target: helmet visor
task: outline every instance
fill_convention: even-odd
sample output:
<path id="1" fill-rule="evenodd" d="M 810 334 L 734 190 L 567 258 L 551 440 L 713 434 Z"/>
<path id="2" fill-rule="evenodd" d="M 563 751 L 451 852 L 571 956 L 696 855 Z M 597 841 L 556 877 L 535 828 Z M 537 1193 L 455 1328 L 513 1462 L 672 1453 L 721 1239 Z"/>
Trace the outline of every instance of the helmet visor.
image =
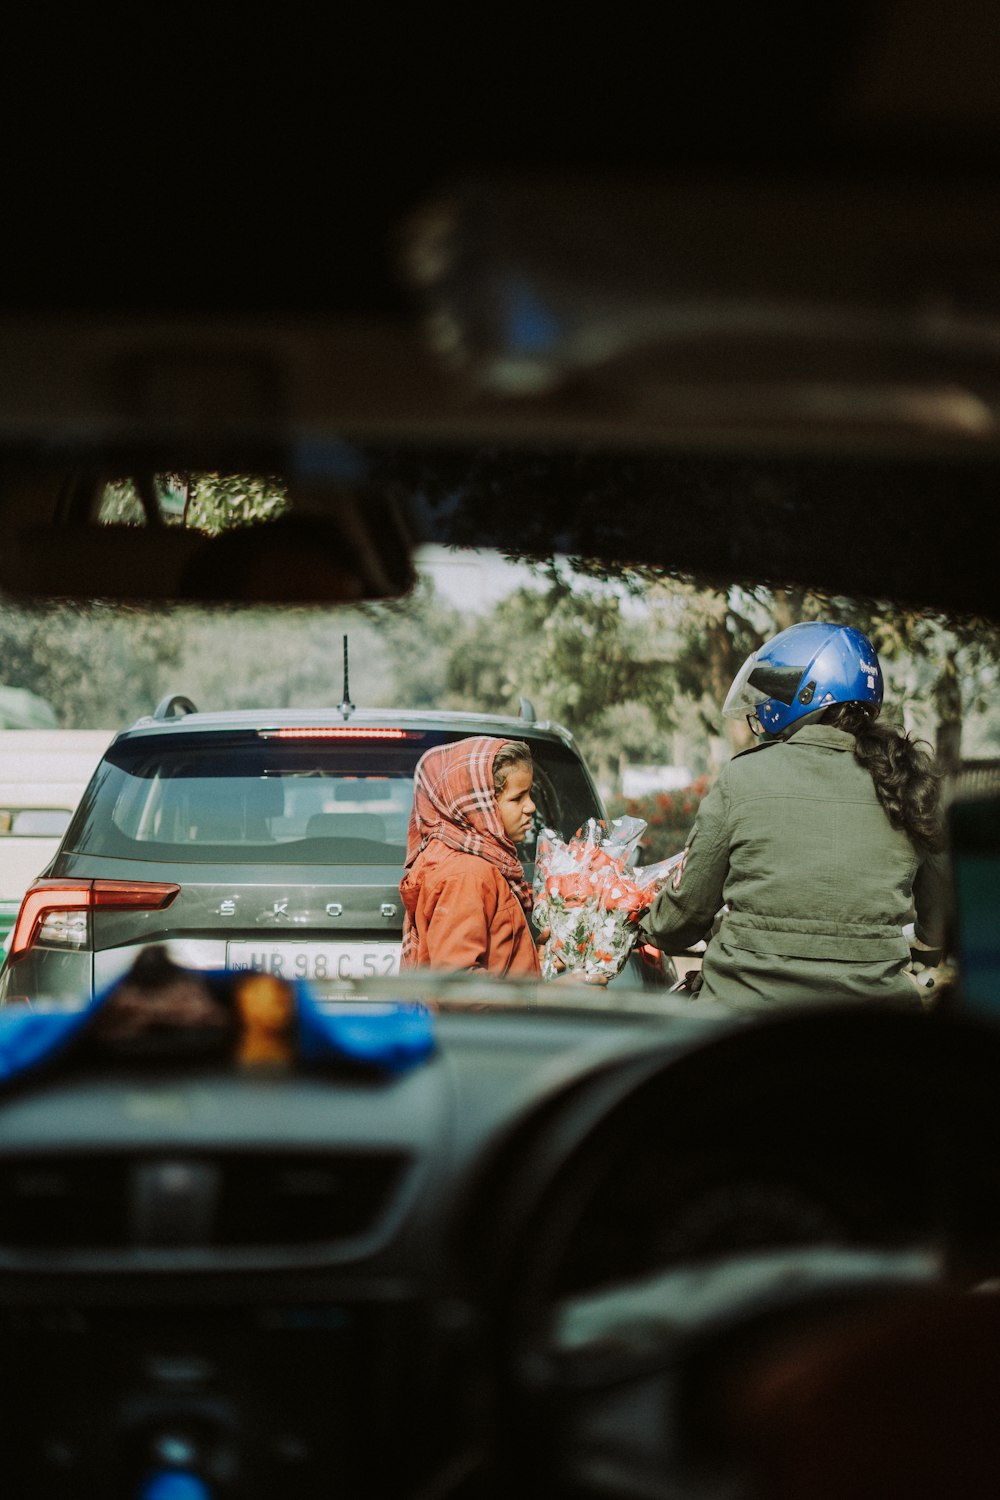
<path id="1" fill-rule="evenodd" d="M 749 680 L 756 664 L 758 652 L 753 652 L 747 658 L 733 682 L 723 706 L 723 717 L 741 719 L 753 713 L 758 705 L 766 701 L 768 695 L 759 688 L 751 684 Z"/>

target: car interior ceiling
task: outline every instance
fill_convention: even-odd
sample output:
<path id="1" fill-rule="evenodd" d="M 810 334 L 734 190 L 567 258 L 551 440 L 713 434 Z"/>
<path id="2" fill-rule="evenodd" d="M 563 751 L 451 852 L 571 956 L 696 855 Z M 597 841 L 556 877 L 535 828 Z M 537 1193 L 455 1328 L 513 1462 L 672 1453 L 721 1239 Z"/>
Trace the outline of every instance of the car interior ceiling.
<path id="1" fill-rule="evenodd" d="M 37 129 L 36 149 L 11 152 L 9 228 L 0 241 L 0 586 L 10 597 L 288 604 L 368 601 L 406 593 L 418 541 L 631 565 L 709 581 L 793 585 L 995 622 L 1000 444 L 999 28 L 980 28 L 972 3 L 766 4 L 670 15 L 666 48 L 636 15 L 579 12 L 555 52 L 518 25 L 469 13 L 439 46 L 418 21 L 338 16 L 339 46 L 262 55 L 247 33 L 164 80 L 70 57 L 50 63 L 51 118 L 11 79 L 4 108 Z M 514 1489 L 569 1500 L 820 1500 L 837 1495 L 996 1495 L 1000 1204 L 996 1024 L 971 1016 L 807 1014 L 750 1025 L 678 1006 L 665 1023 L 552 1005 L 515 1014 L 487 998 L 471 1014 L 441 1012 L 432 1056 L 390 1068 L 350 1052 L 270 1074 L 241 1072 L 220 1049 L 149 1057 L 126 1030 L 71 1045 L 60 1062 L 0 1087 L 0 1363 L 8 1391 L 0 1415 L 12 1493 L 120 1500 L 344 1494 L 359 1500 L 491 1500 Z M 94 479 L 196 468 L 282 476 L 292 497 L 291 519 L 206 541 L 156 526 L 97 526 Z M 198 990 L 191 1010 L 230 1038 L 234 992 Z M 204 1488 L 150 1490 L 152 1475 L 195 1476 Z"/>
<path id="2" fill-rule="evenodd" d="M 416 30 L 400 48 L 373 17 L 343 21 L 342 57 L 378 57 L 379 107 L 373 107 L 367 70 L 342 68 L 327 88 L 326 62 L 280 28 L 273 63 L 264 66 L 254 32 L 227 38 L 228 70 L 207 89 L 186 80 L 169 111 L 129 110 L 129 132 L 117 128 L 129 87 L 93 50 L 85 82 L 49 55 L 51 90 L 74 117 L 70 150 L 53 125 L 12 160 L 9 193 L 17 224 L 0 247 L 5 588 L 82 594 L 127 597 L 131 588 L 203 600 L 221 588 L 326 599 L 394 594 L 409 585 L 406 527 L 384 512 L 390 495 L 421 498 L 416 532 L 432 539 L 641 562 L 704 576 L 800 583 L 974 613 L 990 608 L 990 571 L 966 532 L 991 527 L 999 445 L 995 258 L 1000 118 L 991 84 L 999 41 L 972 4 L 855 3 L 815 10 L 806 28 L 789 5 L 767 0 L 752 19 L 725 2 L 707 16 L 672 17 L 670 60 L 640 44 L 647 27 L 576 21 L 558 43 L 558 67 L 512 23 L 493 28 L 488 50 L 477 45 L 470 20 Z M 285 474 L 302 501 L 268 537 L 234 533 L 201 555 L 181 533 L 92 538 L 79 474 L 198 467 Z M 447 495 L 503 452 L 505 505 L 449 510 Z M 343 446 L 374 450 L 370 486 L 344 481 Z M 283 111 L 284 131 L 246 104 L 256 82 Z M 5 101 L 16 142 L 35 116 L 14 88 Z M 866 539 L 869 528 L 894 530 L 892 577 Z M 967 530 L 939 526 L 960 476 Z M 264 569 L 261 554 L 281 544 L 288 566 Z M 361 552 L 336 569 L 317 565 L 349 547 Z M 87 224 L 64 254 L 63 222 Z M 601 496 L 627 457 L 628 482 Z M 808 558 L 797 544 L 803 529 L 816 538 Z"/>

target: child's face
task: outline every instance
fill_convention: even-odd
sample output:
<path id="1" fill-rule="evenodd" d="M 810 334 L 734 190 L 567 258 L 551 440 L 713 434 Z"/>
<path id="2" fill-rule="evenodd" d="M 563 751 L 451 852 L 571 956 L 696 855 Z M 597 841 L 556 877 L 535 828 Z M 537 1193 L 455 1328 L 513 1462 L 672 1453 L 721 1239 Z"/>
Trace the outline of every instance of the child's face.
<path id="1" fill-rule="evenodd" d="M 515 843 L 523 842 L 530 829 L 536 806 L 530 797 L 534 771 L 524 765 L 515 765 L 509 772 L 503 791 L 497 796 L 497 803 L 504 829 L 508 837 Z"/>

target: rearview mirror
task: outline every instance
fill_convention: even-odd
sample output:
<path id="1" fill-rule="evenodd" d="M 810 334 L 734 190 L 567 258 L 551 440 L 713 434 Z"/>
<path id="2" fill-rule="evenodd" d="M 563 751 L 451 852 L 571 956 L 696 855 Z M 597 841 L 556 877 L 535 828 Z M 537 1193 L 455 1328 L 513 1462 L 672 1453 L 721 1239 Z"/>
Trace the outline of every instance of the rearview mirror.
<path id="1" fill-rule="evenodd" d="M 118 477 L 74 475 L 54 492 L 36 481 L 7 492 L 0 520 L 0 588 L 15 596 L 145 602 L 340 604 L 399 597 L 413 585 L 412 540 L 396 504 L 381 493 L 341 486 L 295 494 L 273 480 L 265 504 L 231 504 L 224 476 L 210 476 L 223 500 L 214 508 L 180 503 L 170 476 Z"/>

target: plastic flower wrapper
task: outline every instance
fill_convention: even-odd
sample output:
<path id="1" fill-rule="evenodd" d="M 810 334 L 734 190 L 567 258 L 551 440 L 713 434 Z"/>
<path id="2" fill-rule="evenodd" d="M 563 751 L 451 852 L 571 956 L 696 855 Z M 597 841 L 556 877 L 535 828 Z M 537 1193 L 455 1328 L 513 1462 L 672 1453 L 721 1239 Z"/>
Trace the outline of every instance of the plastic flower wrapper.
<path id="1" fill-rule="evenodd" d="M 647 825 L 642 819 L 623 816 L 606 827 L 592 818 L 567 844 L 549 828 L 541 831 L 536 854 L 534 918 L 540 929 L 551 929 L 542 962 L 543 977 L 550 979 L 565 970 L 587 979 L 612 978 L 621 971 L 638 937 L 638 919 L 649 906 L 680 856 L 646 867 L 634 868 L 635 851 Z"/>

